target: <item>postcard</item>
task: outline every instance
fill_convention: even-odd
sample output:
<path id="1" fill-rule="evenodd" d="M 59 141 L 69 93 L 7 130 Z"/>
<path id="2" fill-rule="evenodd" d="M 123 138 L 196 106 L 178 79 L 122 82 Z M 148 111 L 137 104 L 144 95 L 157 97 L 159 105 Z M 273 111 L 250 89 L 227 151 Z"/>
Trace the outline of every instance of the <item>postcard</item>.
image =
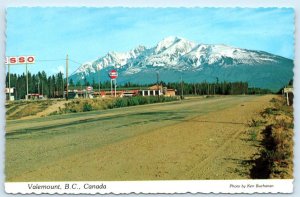
<path id="1" fill-rule="evenodd" d="M 290 8 L 196 8 L 178 7 L 169 8 L 91 7 L 8 7 L 6 17 L 7 22 L 6 37 L 6 82 L 5 187 L 6 193 L 37 194 L 47 193 L 89 194 L 170 193 L 293 193 L 294 116 L 293 111 L 294 25 L 294 10 Z"/>

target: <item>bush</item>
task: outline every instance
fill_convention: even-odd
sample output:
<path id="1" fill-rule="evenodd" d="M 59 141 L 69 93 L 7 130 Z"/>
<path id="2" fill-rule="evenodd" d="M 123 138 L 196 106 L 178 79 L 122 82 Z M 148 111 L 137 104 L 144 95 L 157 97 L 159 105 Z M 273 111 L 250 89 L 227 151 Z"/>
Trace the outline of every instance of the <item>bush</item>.
<path id="1" fill-rule="evenodd" d="M 257 131 L 251 130 L 250 133 L 250 137 L 251 141 L 256 141 L 257 139 Z"/>
<path id="2" fill-rule="evenodd" d="M 275 115 L 277 110 L 278 109 L 272 108 L 266 108 L 263 113 L 266 114 L 271 115 Z"/>
<path id="3" fill-rule="evenodd" d="M 278 99 L 273 98 L 269 101 L 272 103 L 278 102 Z"/>
<path id="4" fill-rule="evenodd" d="M 139 96 L 135 97 L 127 97 L 112 99 L 77 99 L 65 104 L 65 108 L 61 109 L 60 108 L 58 112 L 59 114 L 68 113 L 73 113 L 91 111 L 95 110 L 108 109 L 124 107 L 148 104 L 162 102 L 166 102 L 178 100 L 178 98 L 176 97 L 164 97 L 162 96 L 158 98 L 157 96 L 150 96 L 146 97 Z"/>
<path id="5" fill-rule="evenodd" d="M 92 105 L 88 103 L 84 103 L 83 108 L 83 112 L 90 111 L 92 111 L 93 110 Z"/>
<path id="6" fill-rule="evenodd" d="M 113 103 L 107 106 L 107 108 L 115 108 L 131 106 L 149 104 L 153 103 L 166 102 L 175 101 L 179 99 L 176 97 L 168 97 L 160 96 L 162 97 L 152 96 L 145 97 L 141 96 L 136 96 L 138 97 L 130 97 L 120 98 L 116 99 Z"/>
<path id="7" fill-rule="evenodd" d="M 116 99 L 116 100 L 113 106 L 117 108 L 124 107 L 128 106 L 128 99 L 126 98 L 120 98 Z"/>
<path id="8" fill-rule="evenodd" d="M 263 123 L 264 122 L 260 120 L 256 120 L 252 119 L 250 123 L 248 123 L 248 126 L 251 127 L 257 127 L 262 125 Z"/>
<path id="9" fill-rule="evenodd" d="M 132 97 L 128 99 L 128 106 L 133 106 L 141 104 L 139 103 L 139 99 L 136 97 Z"/>

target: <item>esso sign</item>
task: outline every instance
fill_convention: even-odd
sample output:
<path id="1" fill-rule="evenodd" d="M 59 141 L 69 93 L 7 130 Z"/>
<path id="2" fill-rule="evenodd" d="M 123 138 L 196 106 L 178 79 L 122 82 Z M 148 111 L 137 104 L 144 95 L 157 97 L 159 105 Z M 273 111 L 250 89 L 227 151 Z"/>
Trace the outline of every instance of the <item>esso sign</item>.
<path id="1" fill-rule="evenodd" d="M 35 56 L 12 56 L 10 57 L 6 57 L 5 62 L 5 64 L 31 64 L 35 63 Z"/>
<path id="2" fill-rule="evenodd" d="M 118 76 L 118 74 L 116 70 L 111 70 L 109 73 L 109 77 L 112 79 L 116 79 Z"/>

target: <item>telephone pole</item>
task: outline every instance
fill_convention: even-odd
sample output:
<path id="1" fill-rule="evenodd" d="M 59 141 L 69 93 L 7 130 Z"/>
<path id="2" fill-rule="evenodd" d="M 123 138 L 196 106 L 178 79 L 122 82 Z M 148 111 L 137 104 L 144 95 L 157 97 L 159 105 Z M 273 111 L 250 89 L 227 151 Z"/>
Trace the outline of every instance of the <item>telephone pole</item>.
<path id="1" fill-rule="evenodd" d="M 66 99 L 68 102 L 68 55 L 67 53 L 66 60 Z"/>
<path id="2" fill-rule="evenodd" d="M 207 95 L 210 95 L 210 88 L 209 83 L 208 81 L 207 88 Z"/>
<path id="3" fill-rule="evenodd" d="M 99 87 L 98 85 L 99 91 L 99 99 L 101 96 L 100 91 L 101 79 L 100 80 L 101 75 L 100 70 L 100 65 L 99 68 L 99 72 L 98 70 L 99 74 Z"/>
<path id="4" fill-rule="evenodd" d="M 64 99 L 65 97 L 65 96 L 64 89 L 65 91 L 64 87 L 64 83 L 63 72 L 62 74 L 62 95 Z"/>
<path id="5" fill-rule="evenodd" d="M 26 92 L 27 96 L 26 94 L 26 100 L 28 100 L 28 67 L 26 62 Z"/>
<path id="6" fill-rule="evenodd" d="M 183 99 L 183 79 L 181 74 L 181 99 Z"/>
<path id="7" fill-rule="evenodd" d="M 38 76 L 38 93 L 40 96 L 40 88 L 39 83 L 40 85 L 40 80 Z"/>
<path id="8" fill-rule="evenodd" d="M 159 92 L 159 88 L 160 90 L 159 85 L 159 72 L 158 71 L 156 72 L 157 76 L 157 84 L 155 85 L 157 85 L 158 99 L 158 101 L 160 97 Z"/>
<path id="9" fill-rule="evenodd" d="M 8 87 L 9 93 L 9 99 L 8 99 L 10 102 L 11 98 L 11 92 L 10 88 L 11 90 L 10 77 L 10 64 L 8 64 L 8 81 L 9 89 Z"/>

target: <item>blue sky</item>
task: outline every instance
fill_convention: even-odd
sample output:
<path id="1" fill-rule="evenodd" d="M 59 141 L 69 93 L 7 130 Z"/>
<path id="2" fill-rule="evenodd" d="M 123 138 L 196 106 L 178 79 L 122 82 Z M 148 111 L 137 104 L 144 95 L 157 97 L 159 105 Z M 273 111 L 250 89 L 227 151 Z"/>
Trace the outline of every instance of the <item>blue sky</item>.
<path id="1" fill-rule="evenodd" d="M 249 49 L 266 51 L 274 54 L 293 59 L 294 55 L 294 10 L 289 8 L 257 8 L 253 9 L 231 8 L 83 8 L 27 8 L 7 8 L 6 56 L 27 55 L 36 55 L 37 63 L 30 66 L 30 72 L 35 72 L 44 70 L 49 74 L 54 74 L 60 70 L 64 72 L 65 60 L 47 62 L 38 60 L 48 60 L 65 59 L 67 52 L 70 58 L 80 63 L 87 62 L 103 56 L 109 51 L 126 51 L 134 48 L 139 45 L 143 45 L 147 47 L 153 47 L 161 40 L 169 36 L 179 36 L 198 43 L 211 44 L 224 44 L 236 47 Z M 21 73 L 25 71 L 25 66 L 16 65 L 11 68 L 11 72 Z M 73 72 L 79 65 L 70 61 L 69 73 Z"/>

